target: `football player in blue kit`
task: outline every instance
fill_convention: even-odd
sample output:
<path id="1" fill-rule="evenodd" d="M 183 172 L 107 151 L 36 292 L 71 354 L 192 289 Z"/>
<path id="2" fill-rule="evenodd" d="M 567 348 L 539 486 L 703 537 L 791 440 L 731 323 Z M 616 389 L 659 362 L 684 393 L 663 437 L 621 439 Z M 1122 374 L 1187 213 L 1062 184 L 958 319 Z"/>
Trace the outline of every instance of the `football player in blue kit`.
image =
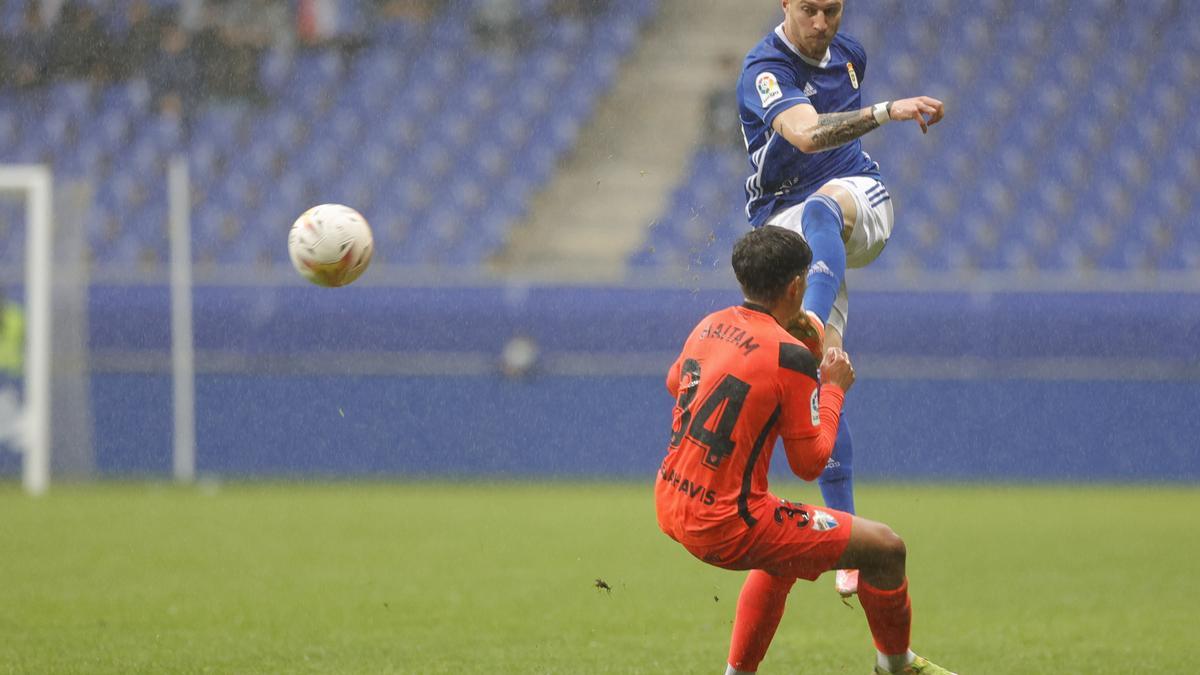
<path id="1" fill-rule="evenodd" d="M 754 227 L 770 224 L 796 231 L 806 239 L 813 253 L 803 304 L 805 312 L 790 329 L 797 336 L 823 342 L 823 346 L 841 348 L 848 314 L 845 268 L 867 266 L 881 253 L 892 231 L 893 208 L 878 165 L 862 150 L 860 137 L 892 121 L 915 121 L 923 133 L 943 118 L 943 102 L 926 96 L 862 105 L 860 88 L 867 71 L 866 51 L 860 42 L 839 32 L 845 0 L 781 0 L 785 20 L 748 53 L 738 85 L 739 111 L 752 171 L 745 184 L 748 217 Z M 819 482 L 826 505 L 853 514 L 852 447 L 846 415 L 842 415 L 834 451 Z M 834 585 L 844 597 L 853 594 L 858 586 L 856 571 L 839 571 Z M 824 353 L 819 343 L 815 353 Z"/>

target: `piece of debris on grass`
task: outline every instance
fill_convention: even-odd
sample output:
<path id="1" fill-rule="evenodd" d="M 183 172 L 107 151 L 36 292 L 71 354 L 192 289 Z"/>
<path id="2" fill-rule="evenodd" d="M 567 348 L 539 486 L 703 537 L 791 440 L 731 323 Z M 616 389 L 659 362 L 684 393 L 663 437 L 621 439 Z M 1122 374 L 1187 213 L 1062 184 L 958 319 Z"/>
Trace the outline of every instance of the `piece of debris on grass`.
<path id="1" fill-rule="evenodd" d="M 594 583 L 594 587 L 599 590 L 603 590 L 610 594 L 612 590 L 611 586 L 602 579 L 600 578 L 596 578 Z"/>

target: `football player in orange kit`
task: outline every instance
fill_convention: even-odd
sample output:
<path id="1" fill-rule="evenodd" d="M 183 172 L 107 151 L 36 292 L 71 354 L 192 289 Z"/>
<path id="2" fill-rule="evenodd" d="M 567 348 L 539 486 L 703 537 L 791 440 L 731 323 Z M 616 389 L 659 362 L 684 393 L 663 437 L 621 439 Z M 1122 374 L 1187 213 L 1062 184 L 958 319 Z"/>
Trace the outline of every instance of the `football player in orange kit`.
<path id="1" fill-rule="evenodd" d="M 813 580 L 830 569 L 860 569 L 859 595 L 877 650 L 876 673 L 950 673 L 909 650 L 911 611 L 907 590 L 904 543 L 888 526 L 840 511 L 782 500 L 768 492 L 767 480 L 770 455 L 780 435 L 791 470 L 809 482 L 820 475 L 832 451 L 845 392 L 854 383 L 854 371 L 846 352 L 831 347 L 821 361 L 784 328 L 800 313 L 811 251 L 799 233 L 779 227 L 765 226 L 745 234 L 734 246 L 732 264 L 747 302 L 706 316 L 692 331 L 667 377 L 667 389 L 677 398 L 669 447 L 655 484 L 658 526 L 700 560 L 725 569 L 750 571 L 739 597 L 726 675 L 756 672 L 780 621 L 788 593 L 797 578 Z"/>

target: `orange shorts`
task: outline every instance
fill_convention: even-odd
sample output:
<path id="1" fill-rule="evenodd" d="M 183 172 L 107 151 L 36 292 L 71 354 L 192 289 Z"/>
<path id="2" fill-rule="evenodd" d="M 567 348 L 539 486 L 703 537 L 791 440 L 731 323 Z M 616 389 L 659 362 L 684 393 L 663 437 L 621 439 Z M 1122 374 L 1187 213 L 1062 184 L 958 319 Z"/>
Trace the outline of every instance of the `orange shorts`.
<path id="1" fill-rule="evenodd" d="M 848 546 L 853 524 L 852 514 L 828 508 L 794 503 L 770 495 L 749 509 L 757 522 L 753 527 L 748 527 L 744 535 L 734 540 L 715 545 L 684 544 L 686 549 L 704 562 L 726 569 L 735 570 L 759 569 L 776 576 L 814 580 L 834 567 Z"/>

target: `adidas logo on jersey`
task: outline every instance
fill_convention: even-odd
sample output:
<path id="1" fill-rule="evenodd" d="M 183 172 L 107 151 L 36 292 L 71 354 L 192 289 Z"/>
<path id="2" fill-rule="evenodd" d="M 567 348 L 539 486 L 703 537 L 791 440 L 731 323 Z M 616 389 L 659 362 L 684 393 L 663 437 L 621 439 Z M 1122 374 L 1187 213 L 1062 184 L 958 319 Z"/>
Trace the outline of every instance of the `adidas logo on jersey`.
<path id="1" fill-rule="evenodd" d="M 816 94 L 817 92 L 816 88 L 812 84 L 811 82 L 806 82 L 804 89 L 804 95 L 810 97 Z"/>

